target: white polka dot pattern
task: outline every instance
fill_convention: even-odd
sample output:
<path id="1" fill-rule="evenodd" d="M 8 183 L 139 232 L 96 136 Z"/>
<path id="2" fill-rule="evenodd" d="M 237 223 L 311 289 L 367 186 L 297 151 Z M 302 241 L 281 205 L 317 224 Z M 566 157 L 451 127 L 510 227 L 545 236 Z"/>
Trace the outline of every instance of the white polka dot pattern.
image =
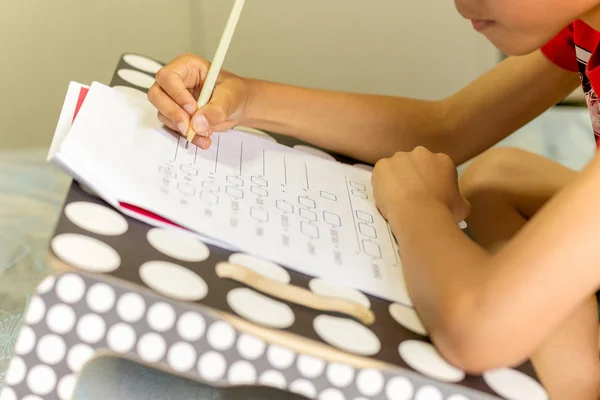
<path id="1" fill-rule="evenodd" d="M 116 300 L 116 296 L 114 290 L 108 285 L 104 283 L 95 283 L 88 291 L 86 297 L 86 301 L 90 309 L 95 312 L 100 313 L 105 313 L 112 309 L 114 305 Z"/>
<path id="2" fill-rule="evenodd" d="M 148 309 L 147 318 L 147 322 L 150 327 L 154 330 L 158 332 L 164 332 L 170 330 L 174 326 L 176 317 L 175 312 L 172 306 L 167 303 L 163 302 L 159 302 L 154 304 Z"/>
<path id="3" fill-rule="evenodd" d="M 333 388 L 329 388 L 320 393 L 319 397 L 318 395 L 318 400 L 346 400 L 344 395 L 338 390 Z"/>
<path id="4" fill-rule="evenodd" d="M 106 329 L 106 324 L 104 320 L 99 316 L 95 314 L 87 314 L 82 317 L 78 321 L 76 329 L 78 337 L 84 342 L 94 344 L 101 340 L 104 336 Z"/>
<path id="5" fill-rule="evenodd" d="M 230 384 L 234 386 L 239 385 L 245 385 L 254 384 L 257 379 L 257 375 L 255 367 L 247 361 L 238 361 L 232 364 L 228 372 L 228 380 Z"/>
<path id="6" fill-rule="evenodd" d="M 118 353 L 125 353 L 130 351 L 134 346 L 136 342 L 136 334 L 134 330 L 130 325 L 123 323 L 117 323 L 111 327 L 108 331 L 107 338 L 107 343 L 110 348 L 114 351 Z"/>
<path id="7" fill-rule="evenodd" d="M 65 207 L 64 211 L 68 219 L 76 225 L 87 231 L 101 235 L 114 236 L 124 234 L 128 228 L 127 220 L 121 215 L 115 211 L 104 206 L 98 204 L 87 202 L 74 202 L 69 204 Z"/>
<path id="8" fill-rule="evenodd" d="M 255 360 L 259 358 L 264 354 L 266 346 L 265 342 L 257 337 L 245 334 L 243 334 L 238 337 L 237 347 L 239 354 L 247 360 Z"/>
<path id="9" fill-rule="evenodd" d="M 365 307 L 370 308 L 371 306 L 370 302 L 366 295 L 354 289 L 333 284 L 322 279 L 315 278 L 309 282 L 310 289 L 315 293 L 325 296 L 332 297 L 355 302 L 365 306 Z"/>
<path id="10" fill-rule="evenodd" d="M 23 326 L 20 332 L 15 345 L 15 353 L 19 355 L 25 355 L 31 352 L 35 346 L 36 336 L 32 328 L 28 326 Z"/>
<path id="11" fill-rule="evenodd" d="M 117 312 L 120 318 L 125 321 L 131 323 L 139 321 L 144 315 L 146 311 L 146 305 L 144 300 L 139 294 L 135 293 L 126 293 L 120 297 L 117 303 Z"/>
<path id="12" fill-rule="evenodd" d="M 463 395 L 459 394 L 454 394 L 447 398 L 447 400 L 470 400 L 469 398 Z"/>
<path id="13" fill-rule="evenodd" d="M 33 296 L 29 304 L 25 317 L 25 322 L 30 325 L 38 324 L 42 319 L 44 315 L 46 307 L 44 301 L 38 296 Z"/>
<path id="14" fill-rule="evenodd" d="M 114 271 L 120 266 L 121 260 L 119 255 L 116 251 L 106 244 L 96 239 L 90 237 L 77 234 L 61 234 L 53 238 L 51 244 L 52 249 L 56 255 L 68 264 L 87 271 L 98 273 L 106 273 Z"/>
<path id="15" fill-rule="evenodd" d="M 15 347 L 16 354 L 5 378 L 6 384 L 21 388 L 26 386 L 37 396 L 46 397 L 52 392 L 62 400 L 73 395 L 76 374 L 95 353 L 94 347 L 103 348 L 105 343 L 113 352 L 124 354 L 134 352 L 146 363 L 162 362 L 176 373 L 196 372 L 205 381 L 234 386 L 258 384 L 286 390 L 312 398 L 335 400 L 343 399 L 358 400 L 375 397 L 390 400 L 444 400 L 444 393 L 427 378 L 445 382 L 458 382 L 464 378 L 464 373 L 445 362 L 430 343 L 412 340 L 403 342 L 398 348 L 399 355 L 414 369 L 425 376 L 425 382 L 414 383 L 407 378 L 372 369 L 361 370 L 342 363 L 327 363 L 323 360 L 306 354 L 298 354 L 283 346 L 270 344 L 248 333 L 238 333 L 229 323 L 204 314 L 199 310 L 193 311 L 180 304 L 153 300 L 146 294 L 127 293 L 104 282 L 95 281 L 85 275 L 67 273 L 57 278 L 53 293 L 39 297 L 38 309 L 51 306 L 46 314 L 47 332 L 39 321 L 31 327 L 25 324 Z M 488 385 L 500 395 L 512 399 L 548 400 L 546 396 L 535 397 L 541 389 L 542 396 L 546 393 L 537 382 L 517 371 L 507 369 L 487 372 L 485 378 Z M 350 336 L 360 349 L 370 348 L 381 349 L 379 341 L 371 343 L 369 334 L 352 332 L 356 327 L 351 319 L 321 315 L 326 325 L 315 323 L 315 328 L 335 328 L 328 332 L 336 341 L 335 335 Z M 398 314 L 414 312 L 412 308 L 396 303 L 390 310 L 390 314 L 401 323 L 406 321 Z M 57 376 L 53 368 L 64 360 L 71 370 Z M 66 337 L 76 338 L 89 344 L 65 344 Z M 456 393 L 445 400 L 469 400 L 466 396 Z M 215 350 L 205 351 L 202 344 L 205 340 Z M 67 332 L 74 327 L 74 335 L 64 336 L 57 331 Z M 27 393 L 20 393 L 20 398 L 26 398 Z M 58 300 L 69 304 L 53 304 Z M 65 288 L 75 288 L 71 293 Z M 133 322 L 124 321 L 123 316 Z M 149 328 L 155 332 L 143 331 Z M 104 313 L 109 324 L 104 321 Z M 333 321 L 332 327 L 326 324 Z"/>
<path id="16" fill-rule="evenodd" d="M 227 301 L 230 307 L 239 315 L 253 322 L 263 325 L 275 328 L 282 329 L 288 328 L 294 323 L 295 317 L 294 313 L 288 305 L 272 299 L 250 289 L 246 288 L 237 288 L 230 291 L 227 295 Z"/>
<path id="17" fill-rule="evenodd" d="M 137 351 L 141 358 L 143 360 L 150 363 L 155 363 L 161 360 L 164 356 L 166 352 L 166 343 L 162 336 L 154 332 L 150 332 L 143 335 L 138 342 L 137 347 Z"/>
<path id="18" fill-rule="evenodd" d="M 411 331 L 420 335 L 427 336 L 428 332 L 422 322 L 415 309 L 398 303 L 394 303 L 389 306 L 389 311 L 394 320 L 407 329 Z"/>
<path id="19" fill-rule="evenodd" d="M 208 289 L 206 282 L 197 274 L 186 268 L 169 262 L 161 261 L 150 261 L 141 266 L 139 272 L 141 278 L 144 283 L 157 292 L 173 299 L 185 301 L 197 301 L 202 299 L 206 296 Z"/>
<path id="20" fill-rule="evenodd" d="M 141 56 L 134 54 L 127 54 L 123 56 L 123 60 L 128 64 L 140 70 L 142 70 L 148 73 L 155 74 L 162 68 L 162 65 L 159 63 L 146 57 Z"/>
<path id="21" fill-rule="evenodd" d="M 51 392 L 55 388 L 56 382 L 56 375 L 55 371 L 46 365 L 37 365 L 32 368 L 29 372 L 27 378 L 27 385 L 32 392 L 38 395 L 44 396 Z"/>
<path id="22" fill-rule="evenodd" d="M 291 280 L 289 273 L 282 267 L 274 263 L 248 254 L 240 253 L 236 253 L 231 255 L 228 259 L 229 263 L 246 267 L 263 276 L 284 284 L 289 284 Z"/>
<path id="23" fill-rule="evenodd" d="M 192 342 L 200 339 L 204 335 L 206 327 L 205 321 L 203 317 L 199 314 L 195 312 L 189 311 L 180 316 L 177 323 L 177 331 L 180 337 L 185 340 Z"/>
<path id="24" fill-rule="evenodd" d="M 129 83 L 142 88 L 149 89 L 154 83 L 155 79 L 147 74 L 135 70 L 129 69 L 121 69 L 117 71 L 118 76 Z"/>
<path id="25" fill-rule="evenodd" d="M 67 364 L 73 372 L 79 372 L 83 366 L 91 359 L 94 353 L 94 349 L 88 345 L 84 344 L 77 344 L 68 351 L 67 357 Z"/>
<path id="26" fill-rule="evenodd" d="M 60 400 L 71 400 L 73 396 L 76 384 L 76 378 L 74 374 L 70 374 L 61 379 L 58 385 L 58 390 L 57 390 Z"/>
<path id="27" fill-rule="evenodd" d="M 395 377 L 390 380 L 386 386 L 385 392 L 388 400 L 410 400 L 413 398 L 414 390 L 413 386 L 410 381 L 406 378 L 402 377 Z"/>
<path id="28" fill-rule="evenodd" d="M 208 343 L 215 349 L 221 351 L 227 350 L 232 347 L 234 343 L 236 338 L 236 334 L 233 328 L 227 323 L 223 321 L 219 321 L 212 324 L 209 329 L 207 335 Z"/>
<path id="29" fill-rule="evenodd" d="M 198 370 L 201 377 L 209 382 L 213 382 L 217 381 L 223 377 L 227 368 L 226 360 L 223 355 L 219 353 L 214 351 L 210 351 L 201 356 L 198 363 Z"/>
<path id="30" fill-rule="evenodd" d="M 53 365 L 59 363 L 64 359 L 66 352 L 66 345 L 63 339 L 55 334 L 50 334 L 43 337 L 38 341 L 37 346 L 37 354 L 39 359 L 43 362 L 47 364 Z"/>
<path id="31" fill-rule="evenodd" d="M 399 351 L 401 356 L 407 364 L 419 372 L 434 379 L 446 382 L 458 382 L 464 379 L 465 373 L 451 365 L 442 358 L 434 347 L 429 343 L 412 340 L 406 340 L 399 347 Z"/>
<path id="32" fill-rule="evenodd" d="M 263 373 L 259 378 L 258 382 L 263 385 L 277 388 L 281 389 L 285 388 L 287 383 L 286 379 L 282 373 L 278 371 L 274 370 L 268 370 Z"/>
<path id="33" fill-rule="evenodd" d="M 71 304 L 78 302 L 83 298 L 86 289 L 85 284 L 82 278 L 77 275 L 73 274 L 67 274 L 58 279 L 56 286 L 56 292 L 60 300 L 66 303 Z"/>
<path id="34" fill-rule="evenodd" d="M 27 372 L 25 364 L 21 357 L 16 356 L 11 361 L 5 377 L 5 383 L 11 385 L 17 385 L 23 381 Z"/>
<path id="35" fill-rule="evenodd" d="M 325 369 L 325 361 L 321 360 L 308 355 L 299 355 L 297 361 L 297 367 L 300 373 L 305 377 L 310 379 L 314 379 L 318 377 L 322 374 Z"/>
<path id="36" fill-rule="evenodd" d="M 361 324 L 353 320 L 325 315 L 321 315 L 314 319 L 314 329 L 321 338 L 328 343 L 342 350 L 361 355 L 370 356 L 377 354 L 381 348 L 381 344 L 378 337 L 370 330 Z"/>
<path id="37" fill-rule="evenodd" d="M 538 382 L 516 370 L 506 368 L 484 372 L 483 377 L 487 384 L 499 395 L 507 398 L 511 400 L 548 400 L 548 394 Z"/>
<path id="38" fill-rule="evenodd" d="M 197 356 L 196 351 L 192 345 L 186 342 L 178 342 L 172 346 L 169 350 L 167 354 L 167 360 L 170 366 L 174 370 L 178 372 L 186 372 L 193 368 L 196 363 Z"/>
<path id="39" fill-rule="evenodd" d="M 296 355 L 290 350 L 286 348 L 281 347 L 277 345 L 271 345 L 267 352 L 267 358 L 270 364 L 274 367 L 278 369 L 286 369 L 290 367 L 293 363 Z"/>
<path id="40" fill-rule="evenodd" d="M 52 275 L 49 276 L 48 276 L 43 280 L 41 282 L 37 288 L 37 292 L 39 295 L 44 294 L 50 291 L 54 286 L 56 278 Z"/>
<path id="41" fill-rule="evenodd" d="M 351 384 L 354 378 L 355 373 L 353 368 L 349 366 L 342 364 L 333 363 L 328 366 L 326 373 L 327 378 L 331 384 L 337 387 L 345 387 Z"/>
<path id="42" fill-rule="evenodd" d="M 436 388 L 432 386 L 428 385 L 420 388 L 417 392 L 415 396 L 415 400 L 443 400 L 443 396 L 441 392 Z"/>
<path id="43" fill-rule="evenodd" d="M 17 400 L 17 397 L 14 391 L 10 387 L 6 387 L 6 386 L 0 389 L 1 391 L 0 400 Z"/>
<path id="44" fill-rule="evenodd" d="M 189 233 L 185 233 L 179 230 L 158 228 L 153 228 L 147 232 L 147 240 L 156 250 L 168 256 L 181 261 L 194 262 L 200 262 L 206 260 L 210 254 L 209 248 L 203 243 L 199 241 Z"/>
<path id="45" fill-rule="evenodd" d="M 314 398 L 317 392 L 315 387 L 313 383 L 305 379 L 300 379 L 290 383 L 289 390 L 294 393 L 310 398 Z"/>
<path id="46" fill-rule="evenodd" d="M 367 369 L 359 372 L 356 381 L 357 387 L 362 395 L 366 396 L 371 397 L 378 395 L 383 389 L 384 385 L 384 378 L 381 372 L 371 369 Z"/>
<path id="47" fill-rule="evenodd" d="M 73 328 L 75 324 L 75 313 L 71 307 L 64 304 L 56 304 L 50 308 L 46 316 L 46 323 L 50 329 L 52 331 L 58 334 L 65 334 Z"/>
<path id="48" fill-rule="evenodd" d="M 124 94 L 138 99 L 147 100 L 147 94 L 144 92 L 140 90 L 131 87 L 125 86 L 114 86 L 113 89 Z"/>

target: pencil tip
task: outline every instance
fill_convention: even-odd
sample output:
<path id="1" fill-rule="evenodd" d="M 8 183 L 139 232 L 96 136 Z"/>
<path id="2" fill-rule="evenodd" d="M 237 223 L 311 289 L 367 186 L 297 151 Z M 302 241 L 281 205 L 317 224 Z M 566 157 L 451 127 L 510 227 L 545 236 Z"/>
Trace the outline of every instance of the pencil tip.
<path id="1" fill-rule="evenodd" d="M 189 143 L 191 142 L 187 141 L 186 142 L 185 149 L 188 149 L 189 147 Z"/>

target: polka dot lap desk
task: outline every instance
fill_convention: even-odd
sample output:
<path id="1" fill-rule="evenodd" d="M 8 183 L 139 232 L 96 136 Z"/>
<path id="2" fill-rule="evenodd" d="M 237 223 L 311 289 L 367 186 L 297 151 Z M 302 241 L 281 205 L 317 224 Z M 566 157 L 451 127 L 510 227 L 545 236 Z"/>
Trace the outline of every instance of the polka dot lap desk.
<path id="1" fill-rule="evenodd" d="M 49 259 L 59 272 L 41 283 L 28 308 L 25 323 L 20 333 L 0 400 L 28 398 L 68 399 L 73 391 L 77 374 L 87 361 L 99 354 L 118 355 L 213 385 L 223 387 L 242 385 L 270 386 L 315 399 L 448 399 L 453 400 L 476 399 L 547 399 L 545 395 L 529 362 L 517 368 L 491 371 L 481 376 L 470 376 L 446 363 L 432 346 L 407 294 L 404 304 L 387 301 L 307 276 L 277 264 L 199 241 L 178 231 L 153 227 L 118 212 L 74 182 L 67 196 L 64 209 L 51 242 Z M 272 279 L 319 294 L 352 300 L 369 309 L 376 318 L 372 325 L 343 314 L 321 311 L 262 293 L 238 281 L 219 277 L 216 266 L 228 262 L 244 266 Z M 144 96 L 161 64 L 140 55 L 128 54 L 120 60 L 111 85 L 121 91 Z M 326 153 L 291 138 L 268 133 L 278 142 L 343 162 L 369 168 L 343 156 Z"/>

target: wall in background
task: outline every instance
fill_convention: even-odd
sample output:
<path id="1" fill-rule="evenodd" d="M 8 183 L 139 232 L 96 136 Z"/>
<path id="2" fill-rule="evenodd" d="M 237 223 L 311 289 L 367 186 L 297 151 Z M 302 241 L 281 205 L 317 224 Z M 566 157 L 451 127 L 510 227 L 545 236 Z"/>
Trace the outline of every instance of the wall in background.
<path id="1" fill-rule="evenodd" d="M 248 0 L 225 66 L 238 74 L 311 87 L 427 98 L 440 98 L 455 91 L 493 66 L 497 60 L 497 51 L 459 17 L 451 2 L 432 0 L 409 1 L 379 0 L 368 2 L 361 0 Z M 210 59 L 213 55 L 231 7 L 233 0 L 105 0 L 100 2 L 69 0 L 27 0 L 6 2 L 0 17 L 0 51 L 3 61 L 0 73 L 0 148 L 33 146 L 45 147 L 49 145 L 69 80 L 87 83 L 95 80 L 107 83 L 121 54 L 136 51 L 167 62 L 183 52 L 193 51 Z"/>
<path id="2" fill-rule="evenodd" d="M 161 59 L 168 60 L 192 48 L 190 5 L 191 0 L 114 0 L 92 1 L 64 0 L 27 0 L 23 1 L 5 1 L 0 16 L 0 52 L 2 59 L 0 70 L 0 148 L 34 146 L 49 146 L 69 81 L 74 80 L 89 84 L 94 80 L 108 84 L 121 53 L 134 51 Z"/>
<path id="3" fill-rule="evenodd" d="M 426 98 L 438 98 L 454 92 L 493 66 L 498 60 L 498 52 L 464 20 L 456 12 L 453 2 L 434 0 L 402 1 L 392 0 L 308 0 L 298 1 L 266 0 L 252 0 L 247 2 L 225 66 L 237 74 L 312 87 Z M 193 27 L 195 52 L 208 58 L 213 56 L 232 4 L 231 0 L 200 0 L 192 3 L 195 23 Z"/>

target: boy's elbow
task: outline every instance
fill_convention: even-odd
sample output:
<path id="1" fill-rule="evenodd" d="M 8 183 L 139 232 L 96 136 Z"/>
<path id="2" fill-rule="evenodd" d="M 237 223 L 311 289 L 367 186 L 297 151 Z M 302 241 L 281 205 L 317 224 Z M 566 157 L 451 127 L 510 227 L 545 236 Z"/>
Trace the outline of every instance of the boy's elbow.
<path id="1" fill-rule="evenodd" d="M 509 335 L 499 336 L 497 332 L 506 332 L 502 327 L 497 326 L 482 314 L 481 309 L 466 298 L 447 305 L 436 329 L 431 329 L 431 337 L 442 357 L 452 365 L 472 375 L 479 375 L 486 371 L 518 364 L 526 360 L 527 356 L 521 353 L 517 346 L 509 346 L 511 339 Z"/>

